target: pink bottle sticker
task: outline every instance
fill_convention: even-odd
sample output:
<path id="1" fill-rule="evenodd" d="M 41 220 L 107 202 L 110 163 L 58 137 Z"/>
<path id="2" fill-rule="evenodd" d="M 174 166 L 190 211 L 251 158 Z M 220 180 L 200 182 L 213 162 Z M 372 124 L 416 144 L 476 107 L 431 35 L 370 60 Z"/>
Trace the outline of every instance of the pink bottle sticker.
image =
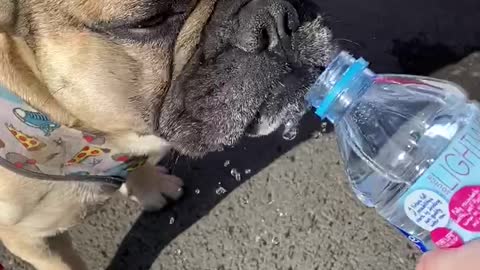
<path id="1" fill-rule="evenodd" d="M 455 232 L 447 228 L 438 228 L 431 232 L 431 238 L 437 247 L 444 249 L 451 248 L 455 248 L 459 247 L 463 245 L 463 241 L 461 237 Z"/>
<path id="2" fill-rule="evenodd" d="M 480 186 L 469 186 L 461 189 L 454 194 L 451 199 L 449 205 L 449 210 L 451 218 L 454 222 L 464 229 L 473 232 L 480 232 Z"/>
<path id="3" fill-rule="evenodd" d="M 451 138 L 451 142 L 435 160 L 431 166 L 422 174 L 401 198 L 406 216 L 413 222 L 406 222 L 402 219 L 393 219 L 399 223 L 395 225 L 401 229 L 403 234 L 410 238 L 420 240 L 415 242 L 422 252 L 439 248 L 455 248 L 474 240 L 480 240 L 480 111 L 475 103 L 471 108 L 475 109 L 474 114 L 470 116 L 464 126 L 460 125 L 445 126 L 441 125 L 434 125 L 426 133 L 430 132 L 432 136 L 443 136 L 447 138 Z"/>

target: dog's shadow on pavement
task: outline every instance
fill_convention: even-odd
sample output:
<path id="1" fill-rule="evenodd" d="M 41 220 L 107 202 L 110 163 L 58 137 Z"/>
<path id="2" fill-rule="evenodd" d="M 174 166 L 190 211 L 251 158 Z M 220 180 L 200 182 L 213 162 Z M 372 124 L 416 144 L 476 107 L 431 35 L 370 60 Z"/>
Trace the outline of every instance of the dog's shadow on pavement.
<path id="1" fill-rule="evenodd" d="M 332 131 L 332 125 L 317 120 L 314 115 L 309 115 L 302 121 L 303 131 L 292 141 L 283 140 L 280 131 L 266 139 L 244 139 L 239 146 L 217 153 L 213 153 L 200 160 L 193 160 L 186 158 L 176 158 L 175 154 L 166 161 L 168 166 L 173 169 L 174 174 L 185 179 L 186 193 L 183 199 L 160 213 L 145 213 L 141 214 L 123 241 L 108 269 L 112 270 L 123 269 L 149 269 L 165 246 L 169 244 L 173 239 L 207 214 L 232 191 L 247 181 L 254 174 L 267 166 L 281 155 L 292 149 L 296 145 L 310 138 L 312 134 Z"/>
<path id="2" fill-rule="evenodd" d="M 336 39 L 342 47 L 373 62 L 371 67 L 378 72 L 400 72 L 427 75 L 436 70 L 450 64 L 455 63 L 480 47 L 480 24 L 478 20 L 480 12 L 480 4 L 475 0 L 426 0 L 422 1 L 410 0 L 372 0 L 368 2 L 349 0 L 317 0 L 320 12 L 333 29 Z M 246 139 L 238 146 L 220 153 L 213 153 L 200 160 L 191 160 L 183 157 L 170 159 L 175 174 L 183 178 L 186 184 L 186 194 L 182 200 L 163 212 L 141 215 L 123 240 L 117 253 L 108 268 L 109 270 L 128 269 L 149 269 L 165 246 L 205 215 L 232 191 L 246 181 L 257 172 L 266 167 L 283 154 L 325 128 L 312 114 L 304 119 L 299 136 L 293 141 L 282 140 L 281 132 L 263 139 Z M 232 168 L 242 175 L 238 182 L 232 174 Z"/>

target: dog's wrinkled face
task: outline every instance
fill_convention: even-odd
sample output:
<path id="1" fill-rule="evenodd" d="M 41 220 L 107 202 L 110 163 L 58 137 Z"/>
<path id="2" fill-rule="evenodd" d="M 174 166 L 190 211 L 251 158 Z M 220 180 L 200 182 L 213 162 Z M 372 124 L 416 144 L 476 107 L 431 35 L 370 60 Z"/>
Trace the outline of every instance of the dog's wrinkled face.
<path id="1" fill-rule="evenodd" d="M 246 132 L 252 135 L 267 135 L 287 121 L 297 121 L 305 111 L 303 97 L 307 89 L 334 52 L 330 31 L 324 25 L 318 14 L 309 17 L 305 10 L 306 6 L 300 2 L 280 0 L 222 0 L 217 3 L 215 12 L 205 30 L 201 44 L 188 64 L 172 86 L 166 97 L 166 102 L 159 112 L 158 119 L 160 134 L 174 142 L 185 152 L 192 154 L 200 154 L 233 144 Z"/>
<path id="2" fill-rule="evenodd" d="M 16 25 L 16 31 L 27 39 L 36 56 L 39 68 L 49 89 L 57 100 L 75 116 L 88 125 L 106 132 L 120 132 L 129 129 L 141 134 L 154 134 L 171 142 L 176 149 L 191 156 L 199 156 L 235 143 L 243 134 L 264 135 L 272 132 L 287 120 L 296 121 L 304 112 L 303 95 L 334 52 L 330 33 L 319 16 L 306 13 L 313 10 L 300 0 L 129 0 L 23 0 L 18 2 L 18 21 L 28 23 Z"/>

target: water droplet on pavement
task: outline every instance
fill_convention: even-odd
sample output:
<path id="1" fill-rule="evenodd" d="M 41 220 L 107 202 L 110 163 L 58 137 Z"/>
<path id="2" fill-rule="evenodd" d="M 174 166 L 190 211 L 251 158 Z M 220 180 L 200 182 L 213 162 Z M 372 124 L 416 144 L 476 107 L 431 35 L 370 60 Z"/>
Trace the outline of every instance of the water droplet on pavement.
<path id="1" fill-rule="evenodd" d="M 216 192 L 217 195 L 222 195 L 226 193 L 228 191 L 223 187 L 218 187 L 215 192 Z"/>
<path id="2" fill-rule="evenodd" d="M 239 172 L 238 171 L 236 168 L 232 168 L 231 170 L 231 174 L 234 178 L 237 181 L 241 181 L 241 173 Z"/>

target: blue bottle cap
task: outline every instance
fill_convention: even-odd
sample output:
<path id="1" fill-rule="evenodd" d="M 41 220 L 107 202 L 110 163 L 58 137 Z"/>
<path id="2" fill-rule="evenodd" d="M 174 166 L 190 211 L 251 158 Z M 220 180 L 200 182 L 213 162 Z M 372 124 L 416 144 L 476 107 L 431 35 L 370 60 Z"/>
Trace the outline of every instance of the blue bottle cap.
<path id="1" fill-rule="evenodd" d="M 362 58 L 360 58 L 353 62 L 353 63 L 345 72 L 335 84 L 331 90 L 327 92 L 327 93 L 323 100 L 320 104 L 316 109 L 315 113 L 322 118 L 325 118 L 328 114 L 328 112 L 332 105 L 335 101 L 343 92 L 347 90 L 349 84 L 353 80 L 360 74 L 368 67 L 369 63 Z"/>

